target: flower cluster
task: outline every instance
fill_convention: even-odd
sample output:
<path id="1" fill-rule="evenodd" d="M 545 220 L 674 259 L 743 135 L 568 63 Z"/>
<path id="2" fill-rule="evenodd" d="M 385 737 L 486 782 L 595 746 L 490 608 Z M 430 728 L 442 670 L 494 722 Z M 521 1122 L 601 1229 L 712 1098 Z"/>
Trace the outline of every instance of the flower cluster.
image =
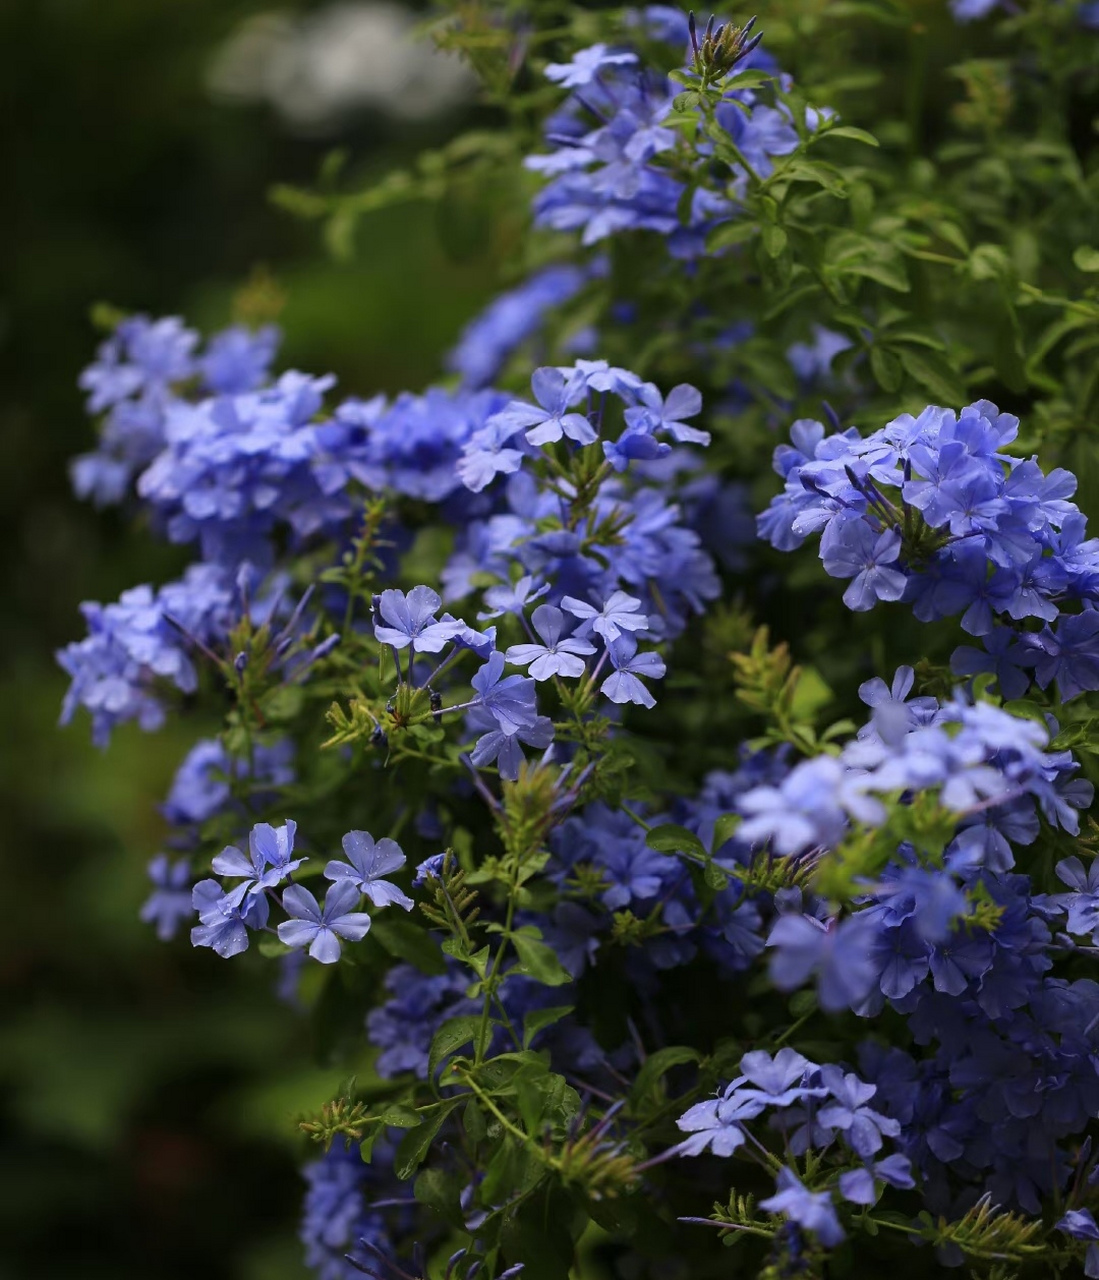
<path id="1" fill-rule="evenodd" d="M 939 215 L 939 174 L 916 201 L 895 204 L 870 170 L 816 159 L 818 142 L 868 137 L 807 106 L 744 25 L 653 6 L 626 15 L 624 44 L 601 9 L 575 28 L 607 37 L 578 51 L 566 35 L 486 24 L 475 47 L 492 64 L 503 41 L 567 95 L 525 166 L 537 176 L 534 225 L 580 236 L 550 238 L 521 259 L 529 274 L 470 323 L 449 358 L 448 383 L 392 396 L 335 398 L 333 377 L 273 369 L 277 332 L 232 327 L 205 343 L 179 320 L 121 319 L 82 379 L 101 442 L 73 468 L 81 494 L 137 507 L 153 530 L 196 557 L 179 581 L 83 607 L 89 634 L 58 655 L 71 680 L 62 719 L 87 710 L 97 744 L 125 721 L 155 730 L 173 705 L 208 699 L 222 718 L 184 757 L 161 810 L 169 827 L 140 916 L 165 940 L 188 929 L 192 946 L 243 967 L 279 962 L 278 996 L 310 1017 L 329 1060 L 346 1059 L 356 1079 L 300 1127 L 326 1151 L 307 1165 L 302 1242 L 320 1280 L 566 1278 L 594 1238 L 610 1275 L 712 1274 L 714 1237 L 741 1244 L 737 1274 L 790 1279 L 858 1269 L 861 1241 L 880 1268 L 921 1242 L 920 1275 L 966 1262 L 1099 1274 L 1099 1174 L 1091 1151 L 1099 1105 L 1099 886 L 1092 807 L 1099 670 L 1099 540 L 1088 538 L 1072 472 L 1015 454 L 1020 422 L 988 401 L 898 416 L 870 434 L 800 418 L 773 457 L 784 487 L 757 519 L 760 536 L 783 554 L 819 535 L 822 566 L 858 615 L 898 601 L 932 624 L 923 654 L 879 611 L 873 644 L 849 643 L 839 590 L 752 542 L 753 467 L 784 424 L 824 391 L 859 422 L 887 418 L 891 383 L 947 384 L 910 349 L 940 339 L 876 293 L 935 296 L 904 264 L 961 263 L 929 249 L 928 229 L 960 253 L 969 233 Z M 1041 340 L 1046 355 L 1090 316 L 1083 302 Z M 974 251 L 968 274 L 986 280 L 995 256 Z M 992 385 L 989 369 L 965 367 L 966 385 Z"/>
<path id="2" fill-rule="evenodd" d="M 704 252 L 707 232 L 733 217 L 750 173 L 766 177 L 772 170 L 772 157 L 789 154 L 798 147 L 798 135 L 788 108 L 767 106 L 752 89 L 730 89 L 722 96 L 714 117 L 741 157 L 727 190 L 711 188 L 689 173 L 689 151 L 670 119 L 678 90 L 662 71 L 643 65 L 636 53 L 599 44 L 578 52 L 570 63 L 548 65 L 545 76 L 571 93 L 566 102 L 545 124 L 545 139 L 554 150 L 529 156 L 525 164 L 547 180 L 534 202 L 535 224 L 563 231 L 581 231 L 582 244 L 591 245 L 626 230 L 652 231 L 666 238 L 671 255 L 690 259 Z M 650 24 L 653 34 L 682 49 L 688 34 L 681 17 L 670 28 L 658 21 Z M 775 71 L 774 60 L 757 48 L 738 60 L 740 66 Z M 689 214 L 681 217 L 681 204 L 689 194 Z M 713 148 L 704 143 L 696 149 L 704 156 Z"/>
<path id="3" fill-rule="evenodd" d="M 1018 433 L 1018 419 L 981 400 L 957 412 L 932 406 L 916 417 L 904 414 L 865 438 L 853 429 L 828 435 L 822 423 L 801 420 L 792 429 L 793 444 L 776 449 L 774 465 L 785 487 L 759 519 L 759 531 L 778 549 L 791 550 L 819 532 L 821 561 L 830 576 L 851 580 L 843 599 L 851 610 L 866 611 L 883 601 L 906 601 L 921 622 L 958 616 L 963 630 L 984 640 L 984 651 L 963 645 L 955 652 L 954 669 L 960 674 L 993 671 L 1005 697 L 1019 697 L 1034 679 L 1043 690 L 1056 681 L 1062 702 L 1099 687 L 1099 616 L 1094 611 L 1099 585 L 1099 540 L 1086 537 L 1086 518 L 1071 501 L 1077 479 L 1062 468 L 1044 474 L 1036 459 L 1017 459 L 1003 452 Z"/>

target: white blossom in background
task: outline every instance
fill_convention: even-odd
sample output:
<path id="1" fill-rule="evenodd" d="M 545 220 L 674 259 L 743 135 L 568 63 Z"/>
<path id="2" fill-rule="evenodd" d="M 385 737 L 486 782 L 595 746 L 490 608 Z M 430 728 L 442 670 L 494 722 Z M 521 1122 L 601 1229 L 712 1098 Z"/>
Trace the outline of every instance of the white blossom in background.
<path id="1" fill-rule="evenodd" d="M 216 52 L 208 69 L 207 84 L 212 98 L 235 103 L 269 102 L 295 129 L 324 130 L 345 113 L 368 106 L 402 118 L 427 118 L 471 96 L 476 80 L 458 58 L 443 53 L 415 36 L 416 18 L 396 4 L 342 2 L 303 16 L 275 11 L 258 14 L 241 23 Z"/>

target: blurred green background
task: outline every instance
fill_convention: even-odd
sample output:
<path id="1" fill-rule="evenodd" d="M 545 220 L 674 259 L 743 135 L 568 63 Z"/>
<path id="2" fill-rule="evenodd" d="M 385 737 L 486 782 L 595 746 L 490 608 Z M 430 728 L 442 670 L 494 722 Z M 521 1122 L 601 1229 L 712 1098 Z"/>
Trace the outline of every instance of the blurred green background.
<path id="1" fill-rule="evenodd" d="M 466 125 L 475 109 L 456 83 L 450 100 L 432 98 L 453 70 L 428 70 L 430 90 L 391 91 L 409 109 L 399 118 L 367 100 L 362 87 L 399 71 L 382 46 L 401 13 L 366 5 L 271 6 L 251 0 L 4 0 L 0 5 L 0 506 L 3 603 L 0 749 L 5 873 L 0 954 L 4 1011 L 0 1027 L 0 1278 L 286 1280 L 303 1275 L 295 1232 L 304 1148 L 295 1131 L 300 1108 L 330 1097 L 341 1072 L 315 1063 L 299 1019 L 273 996 L 271 968 L 194 953 L 183 938 L 165 947 L 135 917 L 145 891 L 144 866 L 165 835 L 158 805 L 183 754 L 206 726 L 185 717 L 157 736 L 120 731 L 106 755 L 91 748 L 86 721 L 61 731 L 56 724 L 64 683 L 52 651 L 83 632 L 79 601 L 112 599 L 131 584 L 174 577 L 186 557 L 130 527 L 123 514 L 78 505 L 69 492 L 66 461 L 92 440 L 75 379 L 99 340 L 88 314 L 96 301 L 150 314 L 180 314 L 202 329 L 226 323 L 239 289 L 264 268 L 285 296 L 283 365 L 337 374 L 347 392 L 423 386 L 463 323 L 498 283 L 497 252 L 485 227 L 422 207 L 399 208 L 364 221 L 353 262 L 333 263 L 313 227 L 296 223 L 266 199 L 273 182 L 309 183 L 332 148 L 346 146 L 356 165 L 381 170 Z"/>

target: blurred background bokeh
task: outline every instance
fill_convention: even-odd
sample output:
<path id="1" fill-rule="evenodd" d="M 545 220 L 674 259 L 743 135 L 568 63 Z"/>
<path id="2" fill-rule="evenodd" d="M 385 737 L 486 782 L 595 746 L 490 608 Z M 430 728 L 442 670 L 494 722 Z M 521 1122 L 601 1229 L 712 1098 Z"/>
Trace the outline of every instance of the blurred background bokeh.
<path id="1" fill-rule="evenodd" d="M 204 330 L 229 322 L 242 291 L 282 299 L 283 365 L 336 374 L 349 393 L 421 387 L 437 373 L 441 354 L 499 281 L 501 247 L 477 212 L 406 206 L 365 218 L 350 262 L 327 256 L 315 227 L 296 222 L 267 199 L 274 182 L 311 183 L 333 148 L 345 148 L 355 168 L 379 171 L 465 127 L 478 111 L 460 68 L 406 42 L 415 7 L 351 2 L 274 5 L 263 0 L 4 0 L 0 5 L 0 547 L 3 560 L 0 728 L 4 886 L 0 933 L 0 1126 L 0 1278 L 79 1280 L 290 1280 L 304 1275 L 294 1228 L 300 1190 L 299 1108 L 331 1097 L 340 1072 L 317 1061 L 298 1018 L 272 994 L 270 968 L 159 943 L 135 915 L 145 893 L 144 866 L 164 836 L 158 807 L 181 756 L 205 727 L 186 717 L 156 736 L 122 730 L 104 755 L 91 748 L 86 721 L 59 731 L 57 717 L 64 684 L 52 651 L 83 633 L 79 601 L 114 599 L 126 586 L 174 577 L 184 557 L 131 527 L 123 514 L 79 505 L 70 493 L 66 462 L 92 439 L 75 380 L 99 339 L 89 312 L 100 301 L 127 311 L 180 315 Z"/>

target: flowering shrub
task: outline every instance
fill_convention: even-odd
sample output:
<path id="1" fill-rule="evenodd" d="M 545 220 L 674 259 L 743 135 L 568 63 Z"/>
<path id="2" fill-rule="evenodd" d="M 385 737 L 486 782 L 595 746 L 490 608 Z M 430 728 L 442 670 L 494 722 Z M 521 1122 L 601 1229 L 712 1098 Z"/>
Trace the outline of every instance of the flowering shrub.
<path id="1" fill-rule="evenodd" d="M 345 1047 L 354 1082 L 300 1127 L 319 1144 L 307 1167 L 301 1235 L 319 1277 L 415 1277 L 726 1274 L 724 1244 L 745 1277 L 930 1274 L 1099 1276 L 1099 1189 L 1090 1131 L 1099 1112 L 1099 882 L 1091 808 L 1099 739 L 1099 542 L 1085 528 L 1093 488 L 1098 330 L 1097 147 L 1075 124 L 1099 87 L 1089 8 L 1054 2 L 979 29 L 1003 56 L 952 65 L 962 97 L 947 118 L 930 96 L 895 105 L 890 86 L 844 76 L 859 40 L 879 29 L 926 61 L 928 28 L 960 41 L 949 14 L 867 5 L 830 16 L 807 2 L 775 11 L 776 34 L 654 6 L 616 14 L 457 5 L 438 38 L 469 55 L 506 121 L 367 191 L 280 194 L 345 242 L 360 212 L 398 197 L 440 198 L 471 170 L 526 188 L 532 216 L 523 277 L 473 320 L 450 356 L 451 379 L 422 393 L 339 399 L 332 378 L 276 371 L 278 332 L 234 326 L 205 341 L 178 319 L 121 319 L 82 378 L 100 438 L 72 469 L 80 494 L 128 507 L 195 558 L 180 580 L 84 607 L 89 634 L 58 655 L 72 681 L 62 719 L 86 710 L 100 745 L 126 720 L 152 731 L 196 699 L 223 700 L 224 727 L 184 759 L 165 806 L 173 850 L 153 857 L 144 920 L 234 963 L 271 963 L 280 995 Z M 784 69 L 824 27 L 836 38 L 817 64 Z M 956 5 L 958 22 L 980 20 L 992 5 Z"/>

